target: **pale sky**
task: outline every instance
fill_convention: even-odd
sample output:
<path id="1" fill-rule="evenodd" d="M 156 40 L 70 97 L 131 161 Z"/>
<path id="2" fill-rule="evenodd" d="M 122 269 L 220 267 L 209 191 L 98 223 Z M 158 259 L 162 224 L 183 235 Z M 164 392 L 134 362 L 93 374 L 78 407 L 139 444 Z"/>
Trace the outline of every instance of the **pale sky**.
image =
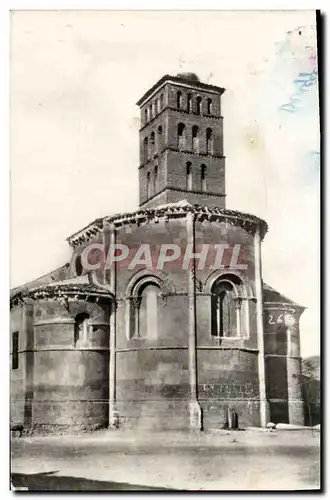
<path id="1" fill-rule="evenodd" d="M 71 253 L 66 238 L 96 218 L 118 212 L 135 210 L 138 205 L 138 144 L 139 110 L 135 103 L 162 75 L 188 71 L 196 72 L 202 81 L 227 88 L 223 101 L 227 188 L 227 207 L 255 214 L 265 219 L 270 226 L 263 245 L 263 277 L 266 282 L 296 302 L 307 307 L 301 319 L 302 356 L 319 354 L 319 170 L 317 161 L 319 146 L 318 90 L 315 81 L 304 92 L 293 84 L 299 73 L 312 74 L 315 69 L 316 41 L 315 11 L 226 11 L 163 12 L 151 11 L 16 11 L 11 15 L 11 285 L 16 286 L 44 274 L 68 261 Z M 296 92 L 296 110 L 290 113 L 282 108 Z"/>

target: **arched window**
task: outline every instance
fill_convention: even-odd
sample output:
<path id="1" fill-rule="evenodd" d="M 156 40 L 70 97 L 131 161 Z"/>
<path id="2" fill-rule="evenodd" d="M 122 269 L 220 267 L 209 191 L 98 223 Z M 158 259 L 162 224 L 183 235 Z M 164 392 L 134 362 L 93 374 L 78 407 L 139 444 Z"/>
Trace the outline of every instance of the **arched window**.
<path id="1" fill-rule="evenodd" d="M 192 94 L 190 93 L 188 93 L 187 98 L 187 111 L 190 113 L 192 110 Z"/>
<path id="2" fill-rule="evenodd" d="M 202 110 L 202 99 L 199 95 L 196 100 L 196 110 L 197 114 L 201 114 Z"/>
<path id="3" fill-rule="evenodd" d="M 132 337 L 138 338 L 157 339 L 158 333 L 158 298 L 160 291 L 160 287 L 153 283 L 146 283 L 139 291 L 137 296 L 132 298 L 131 305 L 133 314 L 131 320 L 133 332 Z"/>
<path id="4" fill-rule="evenodd" d="M 145 108 L 144 112 L 145 122 L 146 124 L 148 121 L 148 108 Z"/>
<path id="5" fill-rule="evenodd" d="M 211 114 L 212 112 L 212 99 L 208 98 L 207 101 L 207 114 Z"/>
<path id="6" fill-rule="evenodd" d="M 276 330 L 276 335 L 275 333 L 276 339 L 276 354 L 281 355 L 286 355 L 287 353 L 287 326 L 282 324 L 275 326 Z"/>
<path id="7" fill-rule="evenodd" d="M 147 175 L 147 198 L 150 198 L 151 196 L 151 183 L 150 172 L 148 172 Z"/>
<path id="8" fill-rule="evenodd" d="M 207 128 L 206 133 L 206 146 L 207 154 L 212 154 L 213 152 L 213 137 L 212 130 L 211 128 Z"/>
<path id="9" fill-rule="evenodd" d="M 206 167 L 205 165 L 201 165 L 201 191 L 205 192 L 206 190 Z"/>
<path id="10" fill-rule="evenodd" d="M 153 117 L 153 109 L 152 104 L 150 104 L 149 109 L 149 113 L 150 121 Z"/>
<path id="11" fill-rule="evenodd" d="M 161 152 L 163 147 L 162 129 L 162 126 L 159 126 L 157 130 L 158 134 L 157 135 L 157 146 L 158 152 Z"/>
<path id="12" fill-rule="evenodd" d="M 153 131 L 150 136 L 150 147 L 151 153 L 151 157 L 152 159 L 155 153 L 155 134 Z"/>
<path id="13" fill-rule="evenodd" d="M 189 191 L 193 190 L 192 189 L 192 166 L 191 162 L 187 162 L 186 167 L 186 189 Z"/>
<path id="14" fill-rule="evenodd" d="M 212 308 L 211 310 L 212 336 L 220 338 L 227 337 L 237 337 L 241 336 L 241 301 L 237 289 L 241 282 L 237 276 L 223 276 L 212 286 Z"/>
<path id="15" fill-rule="evenodd" d="M 157 192 L 158 184 L 158 168 L 157 164 L 154 168 L 154 173 L 153 182 L 154 180 L 153 192 L 155 193 Z"/>
<path id="16" fill-rule="evenodd" d="M 83 273 L 83 268 L 81 260 L 81 256 L 79 255 L 78 255 L 75 260 L 75 268 L 76 274 L 77 276 L 81 276 Z"/>
<path id="17" fill-rule="evenodd" d="M 160 110 L 162 110 L 164 106 L 164 97 L 162 93 L 160 96 Z"/>
<path id="18" fill-rule="evenodd" d="M 19 332 L 17 331 L 12 333 L 12 370 L 15 370 L 19 368 Z"/>
<path id="19" fill-rule="evenodd" d="M 179 149 L 184 149 L 185 147 L 185 126 L 183 123 L 179 123 L 177 129 L 177 144 Z"/>
<path id="20" fill-rule="evenodd" d="M 74 346 L 76 346 L 78 342 L 87 342 L 88 340 L 89 329 L 90 319 L 89 315 L 85 313 L 81 313 L 76 316 L 75 320 L 74 331 Z"/>
<path id="21" fill-rule="evenodd" d="M 181 109 L 182 105 L 182 93 L 183 92 L 179 91 L 177 93 L 177 108 L 180 109 Z"/>
<path id="22" fill-rule="evenodd" d="M 192 149 L 194 152 L 198 152 L 199 148 L 199 138 L 198 136 L 199 130 L 197 125 L 194 125 L 192 128 Z"/>
<path id="23" fill-rule="evenodd" d="M 143 143 L 143 153 L 144 163 L 146 163 L 147 162 L 149 158 L 148 143 L 148 139 L 146 136 Z"/>

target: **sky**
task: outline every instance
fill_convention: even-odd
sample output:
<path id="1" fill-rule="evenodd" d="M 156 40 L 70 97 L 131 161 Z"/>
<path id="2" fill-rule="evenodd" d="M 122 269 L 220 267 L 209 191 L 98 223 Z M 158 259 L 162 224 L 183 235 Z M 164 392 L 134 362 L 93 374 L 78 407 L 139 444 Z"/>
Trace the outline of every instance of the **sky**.
<path id="1" fill-rule="evenodd" d="M 319 124 L 315 11 L 11 11 L 10 72 L 10 165 L 11 187 L 11 287 L 17 286 L 44 274 L 68 261 L 71 254 L 66 238 L 98 217 L 136 209 L 138 205 L 139 110 L 135 103 L 162 75 L 188 71 L 196 72 L 201 81 L 226 88 L 223 98 L 224 148 L 226 159 L 227 207 L 254 214 L 266 220 L 270 227 L 263 244 L 263 278 L 267 283 L 306 308 L 301 319 L 301 347 L 303 357 L 319 354 L 320 194 L 319 163 Z"/>

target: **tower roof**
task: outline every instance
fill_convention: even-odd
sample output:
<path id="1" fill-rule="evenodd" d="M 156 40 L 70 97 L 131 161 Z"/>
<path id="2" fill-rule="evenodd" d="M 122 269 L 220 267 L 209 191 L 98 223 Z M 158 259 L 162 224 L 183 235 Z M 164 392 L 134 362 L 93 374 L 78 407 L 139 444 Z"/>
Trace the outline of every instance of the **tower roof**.
<path id="1" fill-rule="evenodd" d="M 140 106 L 159 88 L 167 82 L 182 84 L 197 88 L 202 90 L 219 93 L 220 95 L 226 92 L 224 88 L 213 85 L 208 84 L 201 82 L 196 74 L 187 72 L 189 73 L 179 73 L 175 76 L 165 75 L 159 80 L 138 100 L 137 105 Z"/>

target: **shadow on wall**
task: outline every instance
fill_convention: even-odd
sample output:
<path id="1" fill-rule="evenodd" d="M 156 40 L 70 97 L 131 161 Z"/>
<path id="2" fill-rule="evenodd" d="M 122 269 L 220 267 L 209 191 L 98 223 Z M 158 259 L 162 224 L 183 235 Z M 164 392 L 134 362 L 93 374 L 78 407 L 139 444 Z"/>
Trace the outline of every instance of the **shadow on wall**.
<path id="1" fill-rule="evenodd" d="M 127 483 L 123 483 L 108 481 L 100 481 L 68 476 L 53 476 L 59 471 L 53 471 L 48 473 L 28 474 L 23 474 L 15 473 L 11 474 L 12 489 L 34 491 L 111 491 L 127 491 L 131 490 L 140 491 L 147 491 L 151 490 L 156 491 L 171 491 L 170 489 L 153 487 L 148 486 L 134 485 Z"/>
<path id="2" fill-rule="evenodd" d="M 317 425 L 321 423 L 320 395 L 320 381 L 314 378 L 302 375 L 302 392 L 304 404 L 304 424 L 307 426 L 313 426 Z"/>

